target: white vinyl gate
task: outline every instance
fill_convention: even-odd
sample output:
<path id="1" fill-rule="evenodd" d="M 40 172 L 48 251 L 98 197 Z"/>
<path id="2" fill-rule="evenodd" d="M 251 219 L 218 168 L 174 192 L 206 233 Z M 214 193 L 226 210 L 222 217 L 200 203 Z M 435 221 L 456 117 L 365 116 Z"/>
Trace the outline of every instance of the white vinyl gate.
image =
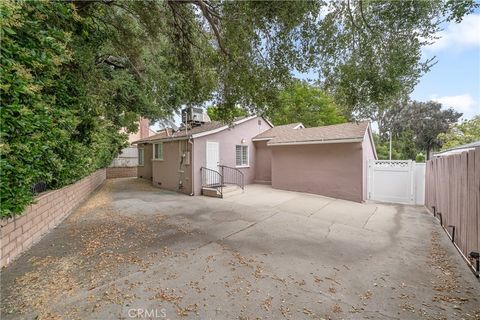
<path id="1" fill-rule="evenodd" d="M 410 160 L 369 160 L 368 165 L 368 176 L 367 185 L 368 199 L 372 200 L 397 203 L 410 204 L 415 204 L 416 201 L 415 196 L 415 162 Z"/>

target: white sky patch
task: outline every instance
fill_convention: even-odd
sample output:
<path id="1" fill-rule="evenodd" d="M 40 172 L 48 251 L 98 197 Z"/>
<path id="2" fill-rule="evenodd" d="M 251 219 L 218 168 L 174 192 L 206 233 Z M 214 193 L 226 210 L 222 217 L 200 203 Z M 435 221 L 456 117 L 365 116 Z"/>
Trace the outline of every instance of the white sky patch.
<path id="1" fill-rule="evenodd" d="M 431 45 L 424 47 L 424 53 L 433 53 L 444 50 L 455 50 L 459 51 L 470 48 L 476 48 L 480 47 L 480 14 L 471 14 L 466 16 L 465 16 L 461 23 L 450 22 L 446 25 L 445 29 L 437 33 L 438 39 Z"/>
<path id="2" fill-rule="evenodd" d="M 442 104 L 446 108 L 450 107 L 459 112 L 463 113 L 463 118 L 470 118 L 475 115 L 480 113 L 479 107 L 477 103 L 473 97 L 469 94 L 461 94 L 463 95 L 447 96 L 440 97 L 432 96 L 431 99 L 432 100 Z"/>

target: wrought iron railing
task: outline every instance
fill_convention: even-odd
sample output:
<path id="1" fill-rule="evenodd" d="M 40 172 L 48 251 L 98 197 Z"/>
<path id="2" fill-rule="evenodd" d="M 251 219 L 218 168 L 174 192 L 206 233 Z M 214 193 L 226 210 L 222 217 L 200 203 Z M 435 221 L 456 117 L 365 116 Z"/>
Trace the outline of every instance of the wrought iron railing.
<path id="1" fill-rule="evenodd" d="M 220 173 L 223 179 L 223 184 L 233 184 L 238 186 L 244 190 L 244 174 L 239 169 L 223 165 L 219 165 L 220 171 Z"/>
<path id="2" fill-rule="evenodd" d="M 201 167 L 201 176 L 202 188 L 216 188 L 219 192 L 221 197 L 223 197 L 223 187 L 228 184 L 238 185 L 244 191 L 244 174 L 238 169 L 222 165 L 220 165 L 218 171 L 204 167 Z"/>
<path id="3" fill-rule="evenodd" d="M 221 196 L 223 195 L 223 180 L 222 176 L 218 171 L 210 169 L 205 167 L 201 167 L 201 174 L 202 190 L 204 187 L 211 188 L 215 188 L 219 191 Z"/>

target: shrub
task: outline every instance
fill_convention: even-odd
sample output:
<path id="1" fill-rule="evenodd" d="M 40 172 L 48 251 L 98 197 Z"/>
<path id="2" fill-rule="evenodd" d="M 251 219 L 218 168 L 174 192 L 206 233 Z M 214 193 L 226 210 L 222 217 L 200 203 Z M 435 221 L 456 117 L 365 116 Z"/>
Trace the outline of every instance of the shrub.
<path id="1" fill-rule="evenodd" d="M 424 163 L 426 159 L 425 155 L 422 153 L 418 153 L 416 156 L 415 161 L 418 163 Z"/>
<path id="2" fill-rule="evenodd" d="M 0 72 L 1 83 L 0 90 L 2 106 L 0 111 L 1 121 L 0 139 L 1 191 L 0 217 L 7 217 L 22 213 L 25 208 L 33 199 L 31 188 L 34 183 L 44 181 L 51 190 L 71 183 L 110 163 L 125 142 L 125 136 L 119 133 L 119 127 L 106 120 L 94 112 L 87 112 L 91 108 L 85 100 L 81 83 L 71 70 L 74 52 L 70 48 L 72 37 L 68 28 L 61 28 L 51 21 L 53 17 L 73 26 L 78 24 L 71 6 L 58 2 L 26 2 L 1 1 L 0 6 L 1 65 Z"/>

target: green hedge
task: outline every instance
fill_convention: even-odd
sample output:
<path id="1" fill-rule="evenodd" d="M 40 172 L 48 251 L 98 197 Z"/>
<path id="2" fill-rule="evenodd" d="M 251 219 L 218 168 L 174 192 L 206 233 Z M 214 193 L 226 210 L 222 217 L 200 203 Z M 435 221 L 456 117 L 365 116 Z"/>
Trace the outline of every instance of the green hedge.
<path id="1" fill-rule="evenodd" d="M 1 101 L 0 159 L 1 171 L 1 210 L 0 214 L 2 218 L 20 214 L 33 199 L 31 188 L 34 183 L 41 181 L 45 182 L 50 190 L 72 183 L 98 169 L 108 165 L 125 143 L 125 135 L 120 134 L 117 126 L 92 110 L 86 97 L 79 73 L 79 68 L 74 67 L 75 55 L 79 53 L 71 49 L 72 35 L 81 25 L 70 5 L 58 2 L 24 2 L 2 1 L 0 5 L 1 49 L 0 87 Z"/>

